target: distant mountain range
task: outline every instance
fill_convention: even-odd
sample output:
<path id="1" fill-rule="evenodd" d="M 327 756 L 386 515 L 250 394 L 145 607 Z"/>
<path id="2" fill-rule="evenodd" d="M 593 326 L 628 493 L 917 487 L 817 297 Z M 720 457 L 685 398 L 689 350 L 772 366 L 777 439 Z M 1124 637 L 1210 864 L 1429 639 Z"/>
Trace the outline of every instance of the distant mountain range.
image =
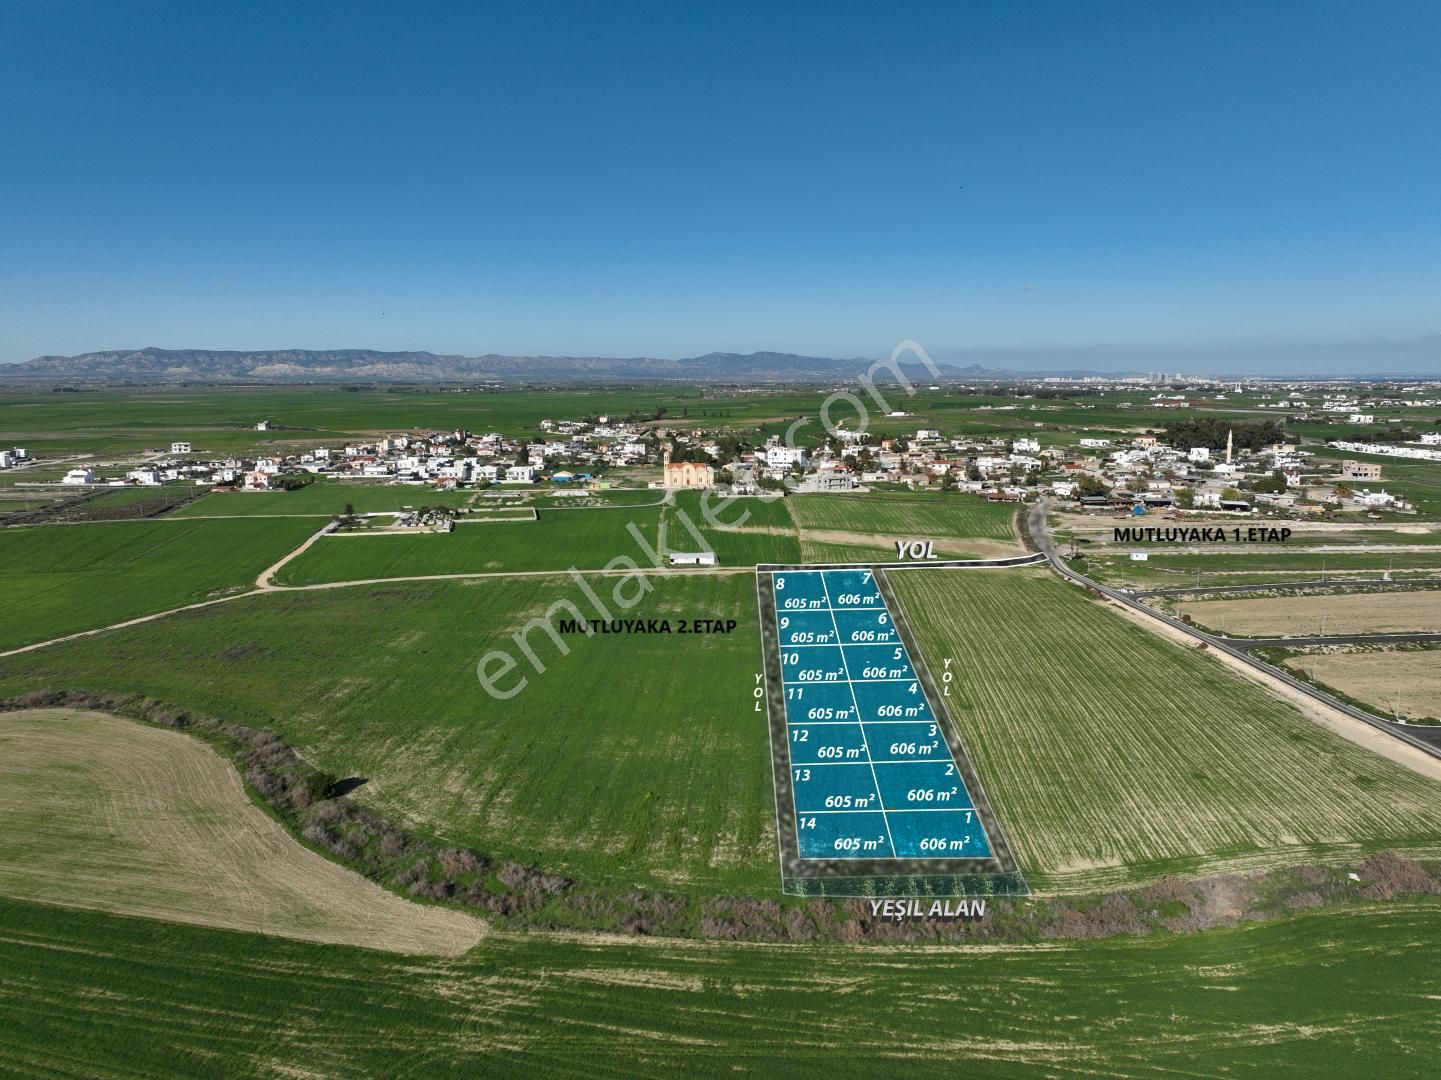
<path id="1" fill-rule="evenodd" d="M 362 349 L 229 351 L 148 347 L 134 350 L 109 350 L 70 356 L 45 356 L 12 365 L 0 365 L 0 378 L 33 382 L 62 381 L 89 383 L 227 383 L 348 382 L 439 383 L 664 380 L 772 382 L 854 379 L 864 374 L 874 361 L 860 358 L 840 359 L 771 352 L 743 354 L 715 352 L 685 359 L 484 355 L 472 357 L 417 351 L 379 351 Z M 946 377 L 1017 377 L 1012 373 L 972 366 L 937 365 Z M 922 365 L 905 366 L 908 377 L 931 378 Z"/>

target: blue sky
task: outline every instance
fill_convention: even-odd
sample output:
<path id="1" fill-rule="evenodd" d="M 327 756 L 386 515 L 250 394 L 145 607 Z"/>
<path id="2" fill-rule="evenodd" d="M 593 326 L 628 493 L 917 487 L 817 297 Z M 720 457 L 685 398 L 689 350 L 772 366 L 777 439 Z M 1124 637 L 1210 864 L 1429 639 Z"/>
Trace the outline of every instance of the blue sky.
<path id="1" fill-rule="evenodd" d="M 1392 342 L 1416 371 L 1441 362 L 1441 28 L 1438 3 L 917 3 L 223 4 L 8 0 L 0 9 L 0 361 L 115 347 L 375 347 L 442 351 L 682 356 L 718 349 L 875 356 L 912 337 L 940 356 L 1009 355 L 1015 367 L 1052 365 L 1109 345 L 1128 367 L 1222 367 L 1389 366 Z"/>

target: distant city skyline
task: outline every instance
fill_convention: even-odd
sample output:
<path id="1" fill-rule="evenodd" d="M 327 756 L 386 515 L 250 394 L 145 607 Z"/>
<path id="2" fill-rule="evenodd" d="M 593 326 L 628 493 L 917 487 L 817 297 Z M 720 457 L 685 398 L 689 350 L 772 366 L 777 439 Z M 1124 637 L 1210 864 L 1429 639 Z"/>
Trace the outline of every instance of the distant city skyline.
<path id="1" fill-rule="evenodd" d="M 462 353 L 684 357 L 719 351 L 878 357 L 909 337 L 947 361 L 999 367 L 1277 374 L 1441 373 L 1441 155 L 1434 104 L 1441 99 L 1441 6 L 1426 2 L 1167 5 L 836 4 L 785 9 L 751 1 L 711 7 L 640 3 L 505 6 L 74 3 L 14 0 L 0 9 L 8 62 L 0 71 L 0 142 L 0 363 L 117 348 L 364 348 Z"/>

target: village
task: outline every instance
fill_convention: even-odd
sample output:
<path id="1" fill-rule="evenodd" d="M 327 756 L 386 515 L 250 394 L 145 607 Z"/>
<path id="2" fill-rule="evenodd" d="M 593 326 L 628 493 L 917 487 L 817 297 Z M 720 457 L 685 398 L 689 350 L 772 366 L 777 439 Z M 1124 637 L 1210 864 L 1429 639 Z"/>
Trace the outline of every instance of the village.
<path id="1" fill-rule="evenodd" d="M 408 485 L 438 491 L 491 488 L 591 492 L 615 486 L 713 490 L 726 495 L 847 493 L 896 486 L 971 494 L 986 500 L 1019 503 L 1046 494 L 1095 510 L 1285 514 L 1411 512 L 1408 501 L 1385 491 L 1382 463 L 1323 456 L 1288 440 L 1233 446 L 1233 429 L 1214 421 L 1203 444 L 1193 445 L 1164 431 L 1086 433 L 1030 422 L 1034 435 L 947 437 L 935 428 L 917 427 L 906 434 L 878 435 L 844 426 L 792 446 L 780 435 L 672 427 L 656 421 L 601 417 L 541 420 L 536 436 L 477 435 L 465 430 L 396 433 L 370 440 L 273 451 L 255 457 L 211 456 L 185 440 L 152 450 L 138 463 L 78 465 L 56 483 L 63 488 L 187 485 L 246 491 L 281 491 L 316 481 Z M 1424 435 L 1416 446 L 1329 440 L 1335 450 L 1426 460 L 1441 458 L 1436 435 Z M 0 453 L 0 469 L 35 463 L 25 448 Z M 1354 422 L 1353 400 L 1328 401 L 1335 422 Z M 814 431 L 814 421 L 805 417 L 797 426 Z M 262 419 L 255 430 L 272 430 Z"/>

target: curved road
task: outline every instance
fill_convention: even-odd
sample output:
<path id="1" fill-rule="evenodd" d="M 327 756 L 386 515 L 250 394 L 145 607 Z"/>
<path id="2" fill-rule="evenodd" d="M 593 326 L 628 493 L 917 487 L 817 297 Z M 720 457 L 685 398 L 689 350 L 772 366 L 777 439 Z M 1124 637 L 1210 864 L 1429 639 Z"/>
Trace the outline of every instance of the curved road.
<path id="1" fill-rule="evenodd" d="M 1218 651 L 1223 652 L 1251 668 L 1309 697 L 1406 743 L 1435 758 L 1441 759 L 1441 749 L 1415 734 L 1416 729 L 1399 725 L 1342 701 L 1287 673 L 1252 657 L 1247 649 L 1257 642 L 1247 642 L 1247 647 L 1240 647 L 1231 640 L 1205 633 L 1181 621 L 1147 606 L 1131 594 L 1102 585 L 1072 569 L 1059 555 L 1049 533 L 1046 516 L 1051 501 L 1043 498 L 1033 505 L 1028 516 L 1029 534 L 1056 571 L 1064 577 L 1116 602 L 1166 624 Z M 1440 731 L 1432 737 L 1441 738 Z"/>

